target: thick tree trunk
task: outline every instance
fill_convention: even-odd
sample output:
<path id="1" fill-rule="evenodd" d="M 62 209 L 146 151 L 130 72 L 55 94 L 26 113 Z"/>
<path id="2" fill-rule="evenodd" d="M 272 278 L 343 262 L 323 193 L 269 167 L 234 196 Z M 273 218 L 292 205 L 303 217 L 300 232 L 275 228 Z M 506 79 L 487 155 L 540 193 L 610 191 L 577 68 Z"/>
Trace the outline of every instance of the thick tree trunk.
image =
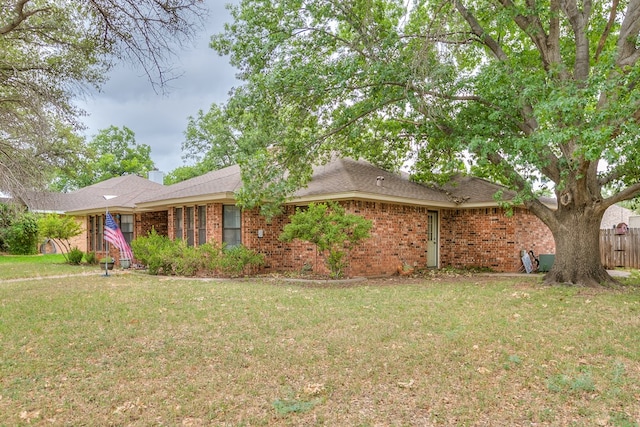
<path id="1" fill-rule="evenodd" d="M 588 210 L 580 213 L 572 212 L 559 213 L 555 217 L 558 222 L 550 227 L 554 237 L 556 246 L 555 260 L 552 268 L 545 278 L 545 283 L 549 284 L 558 283 L 566 283 L 587 286 L 597 286 L 617 283 L 608 273 L 602 265 L 600 257 L 600 235 L 599 231 L 601 215 L 595 215 Z"/>

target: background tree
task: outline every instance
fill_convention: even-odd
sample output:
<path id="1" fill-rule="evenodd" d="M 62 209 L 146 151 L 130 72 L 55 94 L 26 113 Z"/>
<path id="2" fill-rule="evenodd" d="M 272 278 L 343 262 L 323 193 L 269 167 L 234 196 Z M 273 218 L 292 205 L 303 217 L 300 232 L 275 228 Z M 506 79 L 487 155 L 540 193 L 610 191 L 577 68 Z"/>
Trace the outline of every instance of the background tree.
<path id="1" fill-rule="evenodd" d="M 189 116 L 187 128 L 184 133 L 185 139 L 182 144 L 183 160 L 192 164 L 179 167 L 168 173 L 165 179 L 165 184 L 171 184 L 195 177 L 211 171 L 220 169 L 237 163 L 237 154 L 240 148 L 237 139 L 238 132 L 231 124 L 224 108 L 213 103 L 208 111 L 199 110 L 196 117 Z"/>
<path id="2" fill-rule="evenodd" d="M 285 193 L 308 180 L 311 166 L 335 153 L 367 158 L 390 169 L 410 160 L 416 180 L 439 181 L 460 170 L 464 160 L 470 161 L 474 173 L 491 178 L 518 192 L 512 204 L 522 203 L 549 227 L 556 241 L 555 264 L 544 280 L 592 285 L 612 281 L 599 260 L 599 224 L 607 206 L 640 195 L 640 85 L 640 0 L 608 1 L 549 0 L 524 2 L 472 0 L 351 0 L 280 0 L 268 3 L 246 0 L 231 9 L 235 20 L 222 35 L 213 36 L 212 47 L 222 54 L 229 54 L 245 83 L 241 98 L 235 93 L 232 102 L 242 99 L 249 110 L 259 102 L 268 113 L 269 124 L 256 123 L 270 146 L 242 161 L 247 183 L 243 201 L 247 206 Z M 553 210 L 540 202 L 538 190 L 552 189 L 559 203 Z M 249 177 L 270 177 L 270 181 L 249 182 Z"/>
<path id="3" fill-rule="evenodd" d="M 176 75 L 171 64 L 172 53 L 185 42 L 191 39 L 206 14 L 202 0 L 85 0 L 74 2 L 50 0 L 7 0 L 0 3 L 0 136 L 0 190 L 19 198 L 22 192 L 46 185 L 53 169 L 60 167 L 72 167 L 77 158 L 77 138 L 72 135 L 81 127 L 77 119 L 82 113 L 72 103 L 73 96 L 83 95 L 88 87 L 98 88 L 104 83 L 107 70 L 120 60 L 139 65 L 156 87 L 161 88 Z"/>
<path id="4" fill-rule="evenodd" d="M 223 107 L 213 104 L 206 113 L 200 110 L 195 118 L 189 116 L 187 128 L 185 132 L 185 140 L 182 145 L 185 159 L 194 160 L 203 164 L 209 170 L 215 170 L 236 164 L 236 154 L 239 149 L 237 141 L 238 132 L 233 128 Z"/>
<path id="5" fill-rule="evenodd" d="M 310 203 L 306 209 L 296 209 L 296 213 L 291 216 L 291 222 L 284 227 L 279 239 L 286 242 L 298 239 L 314 244 L 319 252 L 327 252 L 326 262 L 333 278 L 342 277 L 347 263 L 344 258 L 346 249 L 352 248 L 368 237 L 373 222 L 358 215 L 346 213 L 344 208 L 335 202 L 327 203 Z"/>
<path id="6" fill-rule="evenodd" d="M 54 189 L 61 191 L 73 190 L 97 183 L 111 178 L 128 174 L 134 174 L 145 176 L 156 167 L 151 159 L 151 148 L 145 144 L 136 144 L 135 139 L 135 133 L 125 126 L 121 128 L 110 126 L 109 128 L 100 130 L 86 146 L 84 161 L 82 167 L 65 171 L 57 176 L 52 185 Z"/>
<path id="7" fill-rule="evenodd" d="M 22 211 L 18 211 L 10 220 L 10 224 L 4 228 L 0 228 L 0 239 L 10 254 L 17 255 L 32 255 L 37 253 L 38 233 L 38 224 L 36 215 L 30 212 Z"/>
<path id="8" fill-rule="evenodd" d="M 5 240 L 6 235 L 13 222 L 13 221 L 17 220 L 24 211 L 24 208 L 14 203 L 8 203 L 0 202 L 0 252 L 8 251 L 8 244 Z"/>

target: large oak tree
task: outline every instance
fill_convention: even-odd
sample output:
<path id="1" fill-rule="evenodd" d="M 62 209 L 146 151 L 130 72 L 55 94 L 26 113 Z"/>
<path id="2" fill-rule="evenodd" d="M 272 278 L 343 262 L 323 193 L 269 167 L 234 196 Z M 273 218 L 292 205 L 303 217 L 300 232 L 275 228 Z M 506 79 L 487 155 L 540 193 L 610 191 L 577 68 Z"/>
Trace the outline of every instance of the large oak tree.
<path id="1" fill-rule="evenodd" d="M 512 203 L 523 203 L 551 229 L 556 243 L 555 262 L 545 281 L 593 285 L 613 281 L 601 264 L 599 252 L 599 224 L 607 206 L 640 195 L 640 65 L 640 0 L 351 0 L 245 0 L 231 10 L 235 19 L 222 34 L 212 37 L 212 48 L 230 56 L 246 84 L 237 90 L 230 102 L 245 106 L 236 109 L 239 122 L 261 110 L 262 118 L 248 134 L 258 145 L 253 155 L 242 160 L 247 180 L 243 201 L 252 205 L 268 196 L 282 195 L 309 179 L 310 165 L 336 153 L 365 157 L 391 169 L 410 160 L 417 180 L 432 181 L 461 170 L 461 165 L 471 162 L 471 172 L 489 177 L 518 192 Z M 551 209 L 539 200 L 542 190 L 554 192 L 559 203 Z"/>
<path id="2" fill-rule="evenodd" d="M 171 61 L 176 49 L 192 38 L 206 12 L 201 0 L 7 0 L 0 2 L 0 192 L 10 192 L 15 198 L 20 198 L 21 193 L 46 184 L 52 168 L 76 167 L 82 143 L 74 134 L 81 126 L 78 119 L 82 114 L 73 103 L 74 97 L 85 94 L 88 88 L 100 88 L 110 67 L 121 60 L 139 66 L 158 89 L 164 88 L 166 82 L 177 76 Z"/>

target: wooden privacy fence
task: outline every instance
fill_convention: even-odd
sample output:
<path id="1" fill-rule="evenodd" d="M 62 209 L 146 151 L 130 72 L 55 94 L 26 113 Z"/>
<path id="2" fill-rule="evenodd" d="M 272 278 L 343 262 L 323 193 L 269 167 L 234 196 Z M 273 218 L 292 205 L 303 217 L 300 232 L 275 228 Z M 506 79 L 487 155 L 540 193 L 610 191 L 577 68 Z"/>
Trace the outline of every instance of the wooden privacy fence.
<path id="1" fill-rule="evenodd" d="M 600 249 L 601 261 L 606 268 L 624 267 L 629 268 L 640 268 L 640 228 L 629 228 L 624 234 L 620 234 L 616 229 L 600 229 Z"/>

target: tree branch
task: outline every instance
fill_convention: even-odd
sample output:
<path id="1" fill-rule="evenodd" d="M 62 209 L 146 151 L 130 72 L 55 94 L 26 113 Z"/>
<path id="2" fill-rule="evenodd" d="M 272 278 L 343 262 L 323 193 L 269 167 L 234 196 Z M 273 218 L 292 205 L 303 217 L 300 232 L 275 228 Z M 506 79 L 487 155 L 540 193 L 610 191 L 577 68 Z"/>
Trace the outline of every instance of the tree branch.
<path id="1" fill-rule="evenodd" d="M 24 11 L 25 5 L 31 0 L 19 0 L 16 4 L 13 11 L 14 15 L 14 19 L 13 19 L 4 26 L 0 28 L 0 35 L 6 34 L 16 29 L 21 23 L 25 21 L 30 17 L 38 13 L 45 12 L 51 9 L 49 8 L 42 8 L 36 9 L 29 11 Z"/>
<path id="2" fill-rule="evenodd" d="M 581 11 L 577 8 L 576 0 L 561 0 L 561 4 L 571 24 L 574 34 L 575 48 L 574 79 L 580 82 L 584 82 L 588 77 L 590 68 L 589 55 L 589 41 L 586 33 L 586 29 L 591 11 L 591 4 L 590 0 L 584 0 L 583 5 L 583 10 Z"/>
<path id="3" fill-rule="evenodd" d="M 640 31 L 640 0 L 630 0 L 623 20 L 620 28 L 618 42 L 618 57 L 616 61 L 617 65 L 621 67 L 631 66 L 635 64 L 640 56 L 640 50 L 636 46 L 638 35 Z"/>
<path id="4" fill-rule="evenodd" d="M 491 50 L 495 57 L 501 61 L 505 61 L 509 58 L 497 42 L 484 30 L 473 14 L 470 13 L 464 6 L 460 0 L 454 0 L 454 5 L 458 11 L 467 22 L 471 28 L 473 33 Z"/>
<path id="5" fill-rule="evenodd" d="M 640 195 L 640 183 L 635 183 L 637 184 L 632 185 L 617 193 L 603 200 L 603 207 L 607 207 L 622 201 L 631 199 Z"/>
<path id="6" fill-rule="evenodd" d="M 614 24 L 615 24 L 615 20 L 619 3 L 619 0 L 612 0 L 612 5 L 611 7 L 608 21 L 599 40 L 594 57 L 595 60 L 597 61 L 604 48 L 606 41 L 610 34 Z"/>

